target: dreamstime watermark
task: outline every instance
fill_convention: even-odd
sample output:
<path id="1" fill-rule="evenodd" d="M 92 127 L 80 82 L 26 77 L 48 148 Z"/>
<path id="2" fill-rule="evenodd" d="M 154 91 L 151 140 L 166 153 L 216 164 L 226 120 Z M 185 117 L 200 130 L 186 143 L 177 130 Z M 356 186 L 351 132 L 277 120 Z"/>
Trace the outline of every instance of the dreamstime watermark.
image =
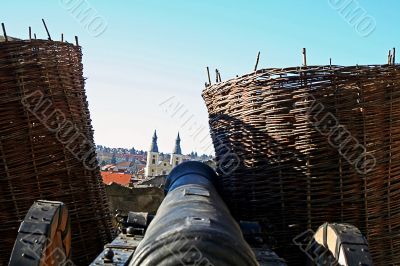
<path id="1" fill-rule="evenodd" d="M 339 13 L 339 14 L 349 25 L 353 27 L 358 34 L 363 37 L 367 37 L 375 30 L 376 26 L 376 22 L 375 18 L 370 15 L 361 5 L 357 0 L 328 0 L 329 5 L 335 10 Z"/>
<path id="2" fill-rule="evenodd" d="M 329 250 L 325 247 L 321 245 L 314 240 L 314 230 L 309 229 L 304 232 L 298 235 L 292 240 L 294 244 L 300 248 L 315 265 L 334 266 L 340 266 L 337 260 Z"/>
<path id="3" fill-rule="evenodd" d="M 208 258 L 203 255 L 203 254 L 190 239 L 188 239 L 182 234 L 176 233 L 174 240 L 170 242 L 171 244 L 165 246 L 169 251 L 180 263 L 180 265 L 187 266 L 185 265 L 206 266 L 215 266 L 209 260 Z"/>
<path id="4" fill-rule="evenodd" d="M 64 146 L 77 160 L 81 161 L 86 169 L 93 170 L 97 168 L 96 151 L 94 145 L 77 127 L 72 121 L 66 119 L 65 114 L 60 109 L 56 108 L 50 100 L 39 90 L 38 90 L 24 97 L 21 101 L 25 108 L 38 119 L 40 123 L 46 127 L 49 131 L 55 134 L 57 140 L 64 145 Z"/>
<path id="5" fill-rule="evenodd" d="M 69 12 L 74 19 L 83 25 L 84 29 L 93 37 L 98 37 L 105 32 L 108 27 L 108 23 L 106 19 L 102 16 L 99 13 L 89 2 L 88 0 L 59 0 L 60 5 Z"/>
<path id="6" fill-rule="evenodd" d="M 224 144 L 222 140 L 216 138 L 215 142 L 217 142 L 216 147 L 217 152 L 218 150 L 220 155 L 217 161 L 217 167 L 220 171 L 220 172 L 226 176 L 227 176 L 233 173 L 240 165 L 240 159 L 238 155 L 234 152 L 225 144 Z"/>
<path id="7" fill-rule="evenodd" d="M 211 142 L 210 143 L 208 128 L 197 121 L 194 114 L 192 114 L 188 108 L 175 97 L 173 96 L 159 103 L 159 106 L 162 107 L 164 112 L 168 114 L 171 118 L 178 119 L 181 121 L 180 127 L 187 131 L 192 139 L 200 144 L 200 148 L 206 151 L 209 155 L 213 150 L 213 146 Z"/>
<path id="8" fill-rule="evenodd" d="M 19 240 L 22 244 L 22 251 L 21 253 L 34 259 L 40 261 L 40 265 L 46 266 L 48 265 L 71 266 L 75 266 L 71 259 L 67 257 L 64 250 L 58 247 L 52 247 L 53 243 L 51 239 L 46 237 L 41 230 L 36 229 L 33 233 L 30 233 L 26 235 Z M 45 243 L 45 246 L 43 250 L 42 243 Z M 47 249 L 51 250 L 48 253 Z"/>
<path id="9" fill-rule="evenodd" d="M 321 135 L 326 136 L 329 144 L 333 147 L 338 150 L 339 154 L 350 164 L 354 166 L 358 173 L 362 174 L 366 174 L 371 171 L 372 171 L 376 164 L 376 158 L 371 153 L 367 152 L 366 148 L 348 131 L 346 127 L 340 124 L 335 116 L 330 112 L 328 112 L 323 104 L 317 101 L 313 95 L 310 95 L 303 98 L 302 101 L 296 103 L 295 105 L 302 103 L 310 102 L 310 106 L 305 109 L 305 114 L 314 127 Z"/>
<path id="10" fill-rule="evenodd" d="M 213 153 L 213 143 L 210 142 L 208 127 L 204 126 L 196 120 L 195 115 L 191 113 L 189 109 L 176 98 L 177 97 L 172 96 L 165 100 L 160 103 L 159 106 L 164 109 L 162 110 L 166 113 L 172 118 L 182 120 L 180 127 L 188 132 L 189 136 L 195 141 L 199 143 L 202 146 L 200 148 L 204 150 L 209 154 Z M 218 151 L 218 163 L 217 167 L 224 175 L 228 175 L 234 172 L 238 168 L 240 164 L 240 160 L 238 155 L 231 150 L 222 140 L 217 137 L 214 140 L 215 151 Z"/>

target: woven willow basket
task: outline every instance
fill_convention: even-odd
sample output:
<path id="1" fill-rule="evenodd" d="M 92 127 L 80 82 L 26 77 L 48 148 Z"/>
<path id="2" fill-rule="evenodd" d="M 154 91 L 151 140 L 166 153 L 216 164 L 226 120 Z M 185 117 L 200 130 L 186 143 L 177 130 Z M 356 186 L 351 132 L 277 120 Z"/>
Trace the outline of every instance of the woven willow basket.
<path id="1" fill-rule="evenodd" d="M 276 241 L 274 245 L 278 254 L 291 262 L 297 261 L 302 252 L 292 242 L 293 238 L 308 229 L 316 230 L 323 222 L 344 222 L 357 226 L 368 239 L 372 256 L 376 265 L 400 265 L 400 65 L 372 65 L 368 66 L 312 66 L 300 68 L 266 69 L 206 87 L 202 94 L 209 112 L 209 120 L 224 197 L 234 215 L 239 219 L 263 221 L 266 232 Z"/>
<path id="2" fill-rule="evenodd" d="M 7 265 L 17 234 L 20 223 L 34 201 L 40 199 L 61 201 L 65 203 L 70 212 L 72 236 L 72 260 L 78 265 L 88 265 L 103 249 L 103 244 L 110 240 L 111 217 L 103 185 L 94 152 L 93 133 L 84 85 L 81 47 L 68 43 L 44 40 L 13 40 L 0 43 L 0 216 L 0 265 Z M 86 152 L 93 152 L 94 160 L 89 162 L 83 159 Z M 80 135 L 73 141 L 72 134 Z M 72 125 L 74 129 L 68 133 L 68 129 Z M 78 155 L 74 152 L 81 149 Z"/>

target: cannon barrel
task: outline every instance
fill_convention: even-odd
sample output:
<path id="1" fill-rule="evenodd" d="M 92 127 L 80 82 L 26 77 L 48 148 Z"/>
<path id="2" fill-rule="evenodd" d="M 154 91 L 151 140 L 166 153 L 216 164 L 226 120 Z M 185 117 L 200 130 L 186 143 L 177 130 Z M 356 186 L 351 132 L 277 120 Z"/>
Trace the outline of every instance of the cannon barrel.
<path id="1" fill-rule="evenodd" d="M 191 161 L 183 163 L 174 168 L 167 178 L 165 190 L 166 196 L 159 208 L 156 215 L 150 224 L 143 239 L 137 248 L 131 261 L 130 265 L 229 265 L 258 265 L 255 255 L 243 237 L 239 226 L 233 218 L 218 193 L 216 187 L 217 177 L 215 171 L 203 163 Z"/>

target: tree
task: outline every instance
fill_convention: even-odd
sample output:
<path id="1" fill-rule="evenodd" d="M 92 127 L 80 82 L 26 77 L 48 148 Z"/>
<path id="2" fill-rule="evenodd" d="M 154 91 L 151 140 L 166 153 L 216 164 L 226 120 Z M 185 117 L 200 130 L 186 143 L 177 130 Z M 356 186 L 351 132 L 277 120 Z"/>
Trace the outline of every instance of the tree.
<path id="1" fill-rule="evenodd" d="M 136 152 L 135 148 L 133 147 L 129 150 L 130 154 L 135 154 Z"/>
<path id="2" fill-rule="evenodd" d="M 116 164 L 117 163 L 116 160 L 116 156 L 114 152 L 111 160 L 111 164 Z"/>

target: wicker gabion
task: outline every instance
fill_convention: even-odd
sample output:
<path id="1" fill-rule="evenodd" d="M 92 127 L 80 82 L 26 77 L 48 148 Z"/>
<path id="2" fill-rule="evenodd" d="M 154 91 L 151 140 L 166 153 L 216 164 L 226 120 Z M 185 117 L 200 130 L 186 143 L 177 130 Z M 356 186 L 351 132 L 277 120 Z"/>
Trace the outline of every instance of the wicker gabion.
<path id="1" fill-rule="evenodd" d="M 304 253 L 294 244 L 293 239 L 310 229 L 315 231 L 323 222 L 344 222 L 357 226 L 367 238 L 375 265 L 400 265 L 400 65 L 386 65 L 354 66 L 317 66 L 277 69 L 266 69 L 209 86 L 202 93 L 208 109 L 211 133 L 215 148 L 221 185 L 225 199 L 234 215 L 239 219 L 261 221 L 267 234 L 272 237 L 277 253 L 288 261 L 290 265 L 302 265 L 301 256 L 305 257 Z"/>
<path id="2" fill-rule="evenodd" d="M 72 261 L 78 265 L 88 265 L 103 248 L 103 244 L 111 240 L 111 217 L 108 211 L 108 205 L 94 151 L 93 133 L 84 86 L 81 47 L 69 43 L 47 40 L 35 40 L 14 40 L 0 43 L 0 220 L 0 265 L 7 265 L 9 257 L 17 235 L 19 224 L 34 201 L 39 199 L 63 201 L 69 209 L 72 234 Z"/>

